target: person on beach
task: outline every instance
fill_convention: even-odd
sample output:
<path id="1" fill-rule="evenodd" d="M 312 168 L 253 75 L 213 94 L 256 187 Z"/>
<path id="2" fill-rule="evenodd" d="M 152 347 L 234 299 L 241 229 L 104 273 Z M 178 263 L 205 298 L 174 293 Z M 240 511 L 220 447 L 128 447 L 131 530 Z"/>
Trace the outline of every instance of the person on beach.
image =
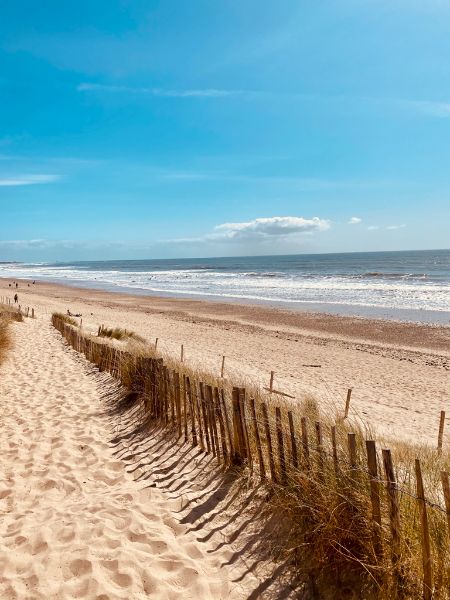
<path id="1" fill-rule="evenodd" d="M 14 296 L 14 303 L 18 303 L 18 295 L 17 292 Z"/>

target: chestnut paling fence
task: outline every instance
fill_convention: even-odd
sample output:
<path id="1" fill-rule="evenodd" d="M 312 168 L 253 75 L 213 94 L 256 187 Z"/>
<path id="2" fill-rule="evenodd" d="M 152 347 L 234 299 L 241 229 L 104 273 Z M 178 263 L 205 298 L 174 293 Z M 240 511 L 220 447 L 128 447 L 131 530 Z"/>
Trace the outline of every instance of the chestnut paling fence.
<path id="1" fill-rule="evenodd" d="M 0 312 L 2 312 L 2 306 L 4 307 L 3 309 L 11 318 L 15 318 L 19 320 L 23 317 L 28 317 L 35 318 L 35 309 L 29 306 L 23 307 L 19 304 L 12 303 L 9 297 L 0 296 Z"/>
<path id="2" fill-rule="evenodd" d="M 345 421 L 339 418 L 335 424 L 324 423 L 300 412 L 293 404 L 277 406 L 275 400 L 233 386 L 225 380 L 202 377 L 181 363 L 166 365 L 164 359 L 146 352 L 131 352 L 120 349 L 65 322 L 62 316 L 53 314 L 52 323 L 74 349 L 82 353 L 102 371 L 107 371 L 128 388 L 140 393 L 147 417 L 183 440 L 211 454 L 226 468 L 237 466 L 274 490 L 274 495 L 291 516 L 300 520 L 304 534 L 300 545 L 310 545 L 321 561 L 338 569 L 343 565 L 359 566 L 376 588 L 385 587 L 387 579 L 391 597 L 447 598 L 450 587 L 449 547 L 450 531 L 450 488 L 448 471 L 439 469 L 437 480 L 429 477 L 430 465 L 416 458 L 411 465 L 394 465 L 392 452 L 384 447 L 380 453 L 374 440 L 365 440 L 360 430 L 351 431 Z M 442 456 L 433 455 L 431 460 L 442 461 Z"/>

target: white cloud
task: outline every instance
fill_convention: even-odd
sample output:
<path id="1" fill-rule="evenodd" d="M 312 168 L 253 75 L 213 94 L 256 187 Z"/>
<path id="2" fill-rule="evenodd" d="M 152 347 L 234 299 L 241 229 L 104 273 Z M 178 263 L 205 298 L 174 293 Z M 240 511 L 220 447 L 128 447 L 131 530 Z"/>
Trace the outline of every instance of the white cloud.
<path id="1" fill-rule="evenodd" d="M 0 178 L 0 186 L 23 186 L 41 184 L 51 183 L 59 180 L 61 176 L 52 174 L 36 174 L 34 175 L 20 175 L 12 177 Z"/>
<path id="2" fill-rule="evenodd" d="M 375 225 L 371 225 L 366 228 L 370 231 L 377 230 L 379 229 L 379 226 Z"/>
<path id="3" fill-rule="evenodd" d="M 388 230 L 394 230 L 401 229 L 406 227 L 406 224 L 401 224 L 397 225 L 390 225 L 385 228 Z"/>
<path id="4" fill-rule="evenodd" d="M 199 89 L 174 90 L 159 88 L 133 87 L 125 86 L 107 85 L 91 83 L 82 83 L 77 86 L 77 91 L 84 92 L 96 91 L 114 93 L 120 93 L 143 94 L 161 97 L 186 98 L 220 98 L 241 95 L 248 93 L 243 90 L 231 90 L 211 88 Z"/>
<path id="5" fill-rule="evenodd" d="M 207 236 L 208 239 L 217 241 L 218 240 L 226 241 L 228 240 L 243 241 L 260 240 L 278 238 L 283 238 L 297 234 L 310 234 L 317 231 L 322 231 L 327 229 L 331 226 L 329 221 L 315 216 L 311 219 L 306 219 L 302 217 L 287 216 L 285 217 L 276 216 L 267 218 L 257 218 L 251 221 L 246 222 L 228 223 L 221 224 L 215 227 L 215 232 Z"/>
<path id="6" fill-rule="evenodd" d="M 362 222 L 362 219 L 358 217 L 351 217 L 349 221 L 348 220 L 348 224 L 353 225 L 358 224 Z"/>

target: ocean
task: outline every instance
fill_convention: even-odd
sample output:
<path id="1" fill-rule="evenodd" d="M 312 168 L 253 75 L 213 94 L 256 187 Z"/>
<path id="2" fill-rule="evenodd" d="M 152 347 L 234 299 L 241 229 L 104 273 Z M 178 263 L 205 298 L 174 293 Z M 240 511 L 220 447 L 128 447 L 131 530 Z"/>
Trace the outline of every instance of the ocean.
<path id="1" fill-rule="evenodd" d="M 437 322 L 450 324 L 450 250 L 427 251 L 351 253 L 304 255 L 190 259 L 91 261 L 63 263 L 20 263 L 0 264 L 0 276 L 59 282 L 67 284 L 143 294 L 217 299 L 231 301 L 266 303 L 286 308 L 313 309 L 327 312 Z"/>

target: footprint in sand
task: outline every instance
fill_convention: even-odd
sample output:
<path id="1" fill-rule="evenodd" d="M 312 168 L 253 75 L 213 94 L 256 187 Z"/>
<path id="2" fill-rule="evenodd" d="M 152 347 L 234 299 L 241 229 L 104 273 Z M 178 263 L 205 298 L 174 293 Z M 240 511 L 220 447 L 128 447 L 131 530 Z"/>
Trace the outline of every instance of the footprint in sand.
<path id="1" fill-rule="evenodd" d="M 79 577 L 88 574 L 92 573 L 92 564 L 90 560 L 84 559 L 76 559 L 69 564 L 69 568 L 72 573 L 74 577 Z"/>

